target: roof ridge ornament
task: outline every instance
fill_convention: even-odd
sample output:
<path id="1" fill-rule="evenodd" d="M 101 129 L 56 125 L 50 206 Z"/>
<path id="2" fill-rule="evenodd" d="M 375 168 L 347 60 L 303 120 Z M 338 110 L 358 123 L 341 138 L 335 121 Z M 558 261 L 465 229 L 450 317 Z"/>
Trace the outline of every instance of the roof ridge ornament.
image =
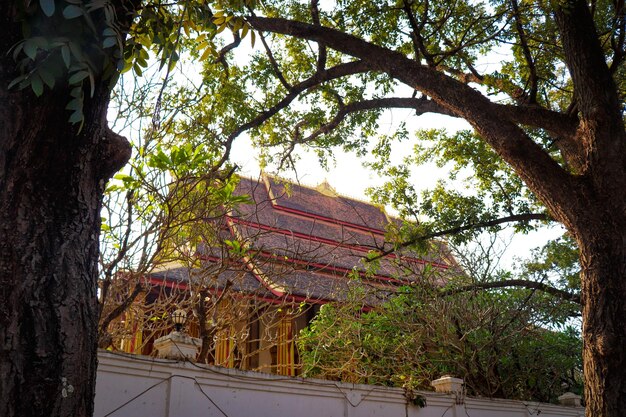
<path id="1" fill-rule="evenodd" d="M 316 186 L 315 189 L 322 194 L 329 197 L 335 197 L 333 198 L 339 197 L 339 195 L 337 191 L 331 186 L 326 178 L 325 177 L 324 181 Z"/>

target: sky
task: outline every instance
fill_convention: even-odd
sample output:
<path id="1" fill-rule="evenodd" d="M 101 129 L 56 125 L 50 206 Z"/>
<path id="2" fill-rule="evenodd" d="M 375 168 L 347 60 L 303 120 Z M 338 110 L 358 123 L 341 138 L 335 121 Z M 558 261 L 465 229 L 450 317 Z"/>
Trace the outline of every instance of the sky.
<path id="1" fill-rule="evenodd" d="M 311 151 L 307 152 L 299 148 L 299 154 L 300 158 L 296 166 L 296 172 L 283 171 L 279 174 L 287 179 L 299 181 L 306 185 L 316 185 L 325 180 L 342 195 L 368 201 L 365 192 L 366 188 L 375 185 L 380 185 L 384 182 L 379 176 L 363 166 L 362 161 L 352 154 L 348 154 L 339 149 L 335 151 L 336 162 L 328 171 L 319 165 L 316 155 Z M 389 133 L 402 122 L 406 122 L 409 130 L 440 128 L 446 125 L 451 131 L 470 128 L 466 122 L 435 114 L 427 114 L 416 118 L 409 110 L 394 110 L 385 112 L 380 121 L 380 133 L 385 134 Z M 249 139 L 242 136 L 235 144 L 232 154 L 232 160 L 239 165 L 241 175 L 254 176 L 259 173 L 259 164 L 254 150 Z M 416 168 L 413 177 L 420 190 L 434 186 L 437 180 L 446 176 L 447 171 L 433 166 L 428 166 L 420 168 Z M 411 143 L 395 144 L 393 149 L 395 162 L 399 162 L 406 155 L 406 151 L 411 149 Z"/>

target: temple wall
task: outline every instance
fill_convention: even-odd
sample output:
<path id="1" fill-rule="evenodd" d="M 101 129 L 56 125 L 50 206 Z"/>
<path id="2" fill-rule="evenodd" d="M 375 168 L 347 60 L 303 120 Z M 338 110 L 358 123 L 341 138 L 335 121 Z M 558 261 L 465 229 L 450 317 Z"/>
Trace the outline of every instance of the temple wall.
<path id="1" fill-rule="evenodd" d="M 201 366 L 190 363 L 182 363 L 143 356 L 133 356 L 100 351 L 95 403 L 95 417 L 214 417 L 292 417 L 372 417 L 377 416 L 394 417 L 528 417 L 538 415 L 542 417 L 584 417 L 584 409 L 529 402 L 467 398 L 458 398 L 453 394 L 444 394 L 432 392 L 419 392 L 426 400 L 426 406 L 421 408 L 407 403 L 402 389 L 377 386 L 348 384 L 329 381 L 279 376 L 217 367 Z"/>

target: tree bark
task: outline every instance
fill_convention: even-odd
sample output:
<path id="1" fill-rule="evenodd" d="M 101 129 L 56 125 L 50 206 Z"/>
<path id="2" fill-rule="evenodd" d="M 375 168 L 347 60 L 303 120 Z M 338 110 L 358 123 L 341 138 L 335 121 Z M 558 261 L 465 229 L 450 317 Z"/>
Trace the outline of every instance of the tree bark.
<path id="1" fill-rule="evenodd" d="M 585 399 L 588 416 L 622 416 L 626 407 L 626 346 L 624 342 L 626 338 L 626 222 L 622 211 L 611 210 L 608 205 L 599 205 L 593 210 L 595 221 L 582 214 L 581 219 L 587 218 L 587 222 L 577 225 L 577 240 L 581 253 L 580 257 L 582 273 L 581 280 L 583 327 L 583 357 L 585 381 Z"/>
<path id="2" fill-rule="evenodd" d="M 587 2 L 578 0 L 554 9 L 555 19 L 561 34 L 567 66 L 572 78 L 580 122 L 576 138 L 583 148 L 581 174 L 577 179 L 576 192 L 572 193 L 560 219 L 576 239 L 580 249 L 581 275 L 581 293 L 583 324 L 583 356 L 587 415 L 607 417 L 622 416 L 626 409 L 626 320 L 626 200 L 623 193 L 626 186 L 626 135 L 623 118 L 623 111 L 617 89 L 606 62 Z"/>
<path id="3" fill-rule="evenodd" d="M 7 86 L 16 75 L 15 64 L 7 51 L 22 36 L 16 2 L 4 2 L 0 7 L 0 22 L 5 31 L 0 43 L 0 414 L 4 417 L 25 416 L 90 416 L 93 411 L 93 399 L 95 386 L 98 307 L 96 296 L 98 249 L 101 203 L 106 180 L 128 160 L 131 150 L 126 140 L 107 129 L 106 115 L 110 91 L 106 82 L 98 81 L 93 99 L 86 99 L 84 110 L 86 122 L 81 132 L 68 122 L 69 112 L 64 109 L 70 97 L 68 87 L 61 84 L 38 99 L 30 90 L 7 90 Z"/>

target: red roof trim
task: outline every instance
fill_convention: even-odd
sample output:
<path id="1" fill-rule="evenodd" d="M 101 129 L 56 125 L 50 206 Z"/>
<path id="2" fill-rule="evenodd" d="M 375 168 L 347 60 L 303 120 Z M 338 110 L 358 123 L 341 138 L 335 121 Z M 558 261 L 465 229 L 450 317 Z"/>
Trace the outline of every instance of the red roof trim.
<path id="1" fill-rule="evenodd" d="M 345 226 L 363 231 L 384 235 L 384 230 L 369 227 L 324 216 L 300 210 L 282 206 L 274 199 L 272 202 L 273 207 L 277 210 L 299 215 L 313 219 L 325 221 L 331 223 Z"/>
<path id="2" fill-rule="evenodd" d="M 320 272 L 322 273 L 328 270 L 335 272 L 339 272 L 347 274 L 353 271 L 351 269 L 335 266 L 329 264 L 325 264 L 292 258 L 289 258 L 288 263 L 293 263 L 301 265 L 313 266 L 320 269 L 314 272 Z M 400 284 L 405 284 L 408 282 L 387 276 L 376 274 L 373 276 L 374 280 L 379 280 L 392 282 Z M 273 254 L 265 251 L 259 251 L 258 253 L 264 256 L 269 259 L 273 258 Z M 371 281 L 373 279 L 366 276 L 368 275 L 363 271 L 358 271 L 359 275 L 364 278 L 366 278 Z"/>
<path id="3" fill-rule="evenodd" d="M 351 249 L 361 252 L 367 253 L 370 249 L 356 245 L 351 245 L 340 242 L 334 240 L 287 230 L 273 227 L 253 222 L 248 221 L 235 217 L 228 216 L 233 222 L 256 228 L 281 234 L 310 240 L 316 242 L 329 244 Z M 424 260 L 412 257 L 404 256 L 403 259 L 421 264 L 428 264 L 443 269 L 448 269 L 450 266 L 437 262 Z M 393 253 L 385 256 L 396 260 L 399 256 Z"/>
<path id="4" fill-rule="evenodd" d="M 184 282 L 165 277 L 163 278 L 156 278 L 149 275 L 146 280 L 149 284 L 159 286 L 163 286 L 174 289 L 174 288 L 184 290 L 188 290 L 188 284 Z"/>
<path id="5" fill-rule="evenodd" d="M 263 286 L 272 294 L 278 297 L 283 297 L 287 295 L 282 292 L 272 288 L 268 284 L 265 279 L 264 279 L 255 272 L 255 267 L 250 260 L 244 260 L 246 267 L 262 286 Z M 233 222 L 226 221 L 228 228 L 233 236 L 237 237 L 238 236 L 234 228 L 232 223 Z M 229 219 L 232 221 L 233 217 L 227 214 L 226 217 L 227 221 Z"/>
<path id="6" fill-rule="evenodd" d="M 245 262 L 246 267 L 249 271 L 259 282 L 262 285 L 275 296 L 280 297 L 287 296 L 281 291 L 279 291 L 273 288 L 266 282 L 267 280 L 262 278 L 255 270 L 256 269 L 254 265 L 253 265 L 251 261 L 247 261 L 249 262 Z"/>
<path id="7" fill-rule="evenodd" d="M 324 273 L 327 271 L 339 272 L 345 274 L 352 272 L 352 270 L 350 269 L 322 263 L 314 262 L 293 258 L 289 258 L 287 263 L 291 263 L 319 268 L 319 270 L 313 272 Z M 373 275 L 373 279 L 368 277 L 365 271 L 357 271 L 362 278 L 366 278 L 371 281 L 379 280 L 391 282 L 399 284 L 405 284 L 408 282 L 395 278 L 377 274 Z M 200 255 L 199 258 L 206 261 L 219 262 L 219 258 L 214 256 Z M 267 259 L 273 259 L 274 255 L 266 251 L 257 251 L 256 253 Z M 254 261 L 254 258 L 250 260 Z"/>
<path id="8" fill-rule="evenodd" d="M 237 292 L 232 294 L 234 294 L 242 298 L 251 298 L 267 302 L 278 305 L 287 302 L 297 302 L 295 303 L 305 302 L 313 304 L 324 304 L 332 302 L 334 300 L 319 298 L 312 298 L 290 294 L 286 294 L 272 298 L 252 294 L 248 294 Z M 163 286 L 174 289 L 187 290 L 188 286 L 187 283 L 179 281 L 174 281 L 170 279 L 166 278 L 161 279 L 149 276 L 149 277 L 143 279 L 150 284 L 156 286 Z M 223 290 L 219 289 L 209 288 L 209 292 L 216 294 L 221 294 Z"/>

